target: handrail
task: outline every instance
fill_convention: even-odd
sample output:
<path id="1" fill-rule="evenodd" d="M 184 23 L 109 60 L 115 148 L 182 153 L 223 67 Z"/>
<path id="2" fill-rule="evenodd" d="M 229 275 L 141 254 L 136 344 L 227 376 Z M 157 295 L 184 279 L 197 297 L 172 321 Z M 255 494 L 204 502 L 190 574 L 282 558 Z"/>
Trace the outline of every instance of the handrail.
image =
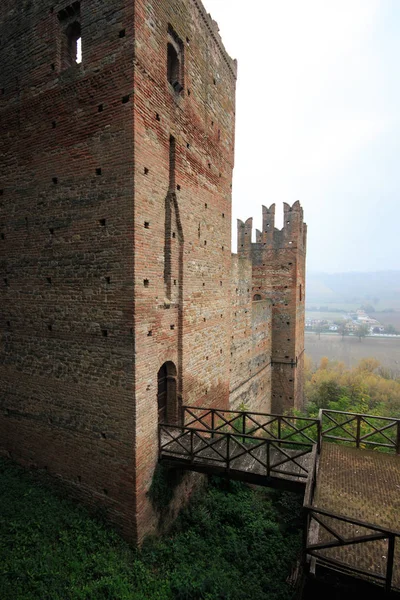
<path id="1" fill-rule="evenodd" d="M 214 431 L 215 435 L 225 436 L 229 435 L 233 437 L 244 438 L 251 441 L 256 442 L 263 442 L 275 445 L 280 444 L 295 445 L 299 446 L 308 447 L 312 446 L 312 443 L 303 442 L 299 442 L 283 438 L 282 439 L 258 438 L 250 435 L 239 433 L 235 433 L 219 431 Z M 190 432 L 192 431 L 203 434 L 208 433 L 207 430 L 186 426 L 181 426 L 173 425 L 165 423 L 160 423 L 158 428 L 165 428 L 178 429 L 183 432 L 185 431 Z"/>
<path id="2" fill-rule="evenodd" d="M 195 406 L 183 405 L 182 408 L 185 412 L 186 409 L 195 410 L 212 411 L 216 412 L 235 413 L 239 415 L 246 414 L 258 416 L 287 418 L 291 418 L 296 420 L 309 421 L 315 422 L 319 419 L 312 417 L 307 417 L 292 415 L 288 415 L 272 413 L 254 412 L 256 411 L 246 410 L 242 411 L 240 410 L 224 409 L 209 407 L 201 407 Z"/>
<path id="3" fill-rule="evenodd" d="M 390 448 L 400 455 L 400 419 L 359 413 L 321 409 L 319 412 L 319 418 L 321 422 L 321 438 L 335 441 L 350 442 L 359 448 L 363 445 L 367 445 L 371 447 Z M 340 421 L 340 416 L 345 417 L 345 420 Z M 380 436 L 381 439 L 376 440 L 375 436 Z M 328 427 L 323 427 L 325 422 Z M 390 436 L 391 433 L 395 435 Z"/>
<path id="4" fill-rule="evenodd" d="M 216 432 L 228 428 L 234 432 L 251 435 L 258 438 L 268 437 L 278 440 L 291 440 L 296 437 L 308 443 L 317 443 L 320 449 L 320 421 L 314 418 L 288 415 L 282 415 L 225 409 L 201 407 L 182 406 L 182 423 L 187 426 L 194 426 L 199 425 L 205 430 Z"/>
<path id="5" fill-rule="evenodd" d="M 304 507 L 307 512 L 307 532 L 310 528 L 311 519 L 315 520 L 320 528 L 325 529 L 330 535 L 329 541 L 313 543 L 309 543 L 307 534 L 305 542 L 305 549 L 306 553 L 317 558 L 325 563 L 342 569 L 348 572 L 352 572 L 378 579 L 383 581 L 387 592 L 392 589 L 392 583 L 396 540 L 399 544 L 400 536 L 400 532 L 366 522 L 341 515 L 325 509 L 315 507 L 307 503 Z M 381 555 L 386 562 L 385 574 L 384 575 L 355 567 L 339 560 L 328 556 L 319 554 L 319 551 L 347 546 L 351 546 L 365 544 L 379 540 L 387 541 L 387 551 Z M 344 522 L 348 524 L 367 529 L 375 533 L 345 537 L 339 532 L 335 530 L 335 526 L 331 523 L 327 524 L 321 519 L 320 515 L 336 521 Z"/>
<path id="6" fill-rule="evenodd" d="M 353 416 L 357 416 L 371 418 L 375 418 L 381 420 L 393 421 L 397 421 L 400 422 L 400 419 L 399 419 L 395 417 L 387 417 L 375 415 L 372 415 L 364 413 L 355 413 L 348 411 L 341 411 L 330 409 L 320 409 L 320 410 L 323 414 L 330 413 L 334 413 Z"/>
<path id="7" fill-rule="evenodd" d="M 256 438 L 252 436 L 240 433 L 220 432 L 213 432 L 213 437 L 208 431 L 199 428 L 174 426 L 167 424 L 159 424 L 159 448 L 160 458 L 163 455 L 177 457 L 182 457 L 193 463 L 196 459 L 210 462 L 222 463 L 228 472 L 232 467 L 233 462 L 245 455 L 248 454 L 266 470 L 266 475 L 270 477 L 273 473 L 302 478 L 308 478 L 308 470 L 301 464 L 296 461 L 311 451 L 313 444 L 286 440 L 279 440 L 267 438 Z M 298 468 L 300 472 L 284 471 L 278 469 L 286 463 L 293 464 Z M 254 451 L 266 445 L 266 461 L 262 460 Z M 274 463 L 271 459 L 271 448 L 275 449 L 280 454 Z M 166 441 L 162 441 L 162 431 L 171 438 Z M 293 456 L 287 452 L 288 448 L 297 451 Z M 221 440 L 225 440 L 225 445 L 216 446 Z M 201 442 L 197 448 L 195 443 L 197 439 Z M 177 435 L 170 434 L 170 430 L 175 431 Z M 208 455 L 203 454 L 208 451 Z"/>

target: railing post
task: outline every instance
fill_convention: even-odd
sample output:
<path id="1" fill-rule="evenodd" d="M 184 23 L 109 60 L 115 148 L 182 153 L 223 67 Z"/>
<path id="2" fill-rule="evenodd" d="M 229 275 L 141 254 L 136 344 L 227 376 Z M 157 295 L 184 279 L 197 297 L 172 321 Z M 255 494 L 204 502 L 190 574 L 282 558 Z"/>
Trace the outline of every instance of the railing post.
<path id="1" fill-rule="evenodd" d="M 386 581 L 385 585 L 387 593 L 390 593 L 391 589 L 393 570 L 394 557 L 395 547 L 395 535 L 389 535 L 388 546 L 387 566 L 386 573 Z"/>
<path id="2" fill-rule="evenodd" d="M 194 454 L 193 441 L 193 437 L 194 431 L 192 430 L 190 430 L 190 459 L 193 464 L 194 458 Z"/>
<path id="3" fill-rule="evenodd" d="M 322 437 L 322 424 L 321 419 L 318 419 L 317 422 L 317 452 L 319 455 L 321 451 Z"/>
<path id="4" fill-rule="evenodd" d="M 357 423 L 356 442 L 356 447 L 359 448 L 360 446 L 361 428 L 361 415 L 357 415 Z"/>
<path id="5" fill-rule="evenodd" d="M 161 458 L 161 425 L 158 425 L 158 443 L 159 451 L 158 450 L 159 461 Z"/>
<path id="6" fill-rule="evenodd" d="M 181 407 L 181 424 L 184 428 L 185 424 L 185 408 L 183 404 Z"/>
<path id="7" fill-rule="evenodd" d="M 281 417 L 279 414 L 278 419 L 278 438 L 280 441 L 281 437 L 281 433 L 282 435 L 281 428 Z M 281 447 L 281 445 L 279 442 L 279 447 Z"/>
<path id="8" fill-rule="evenodd" d="M 211 427 L 212 431 L 211 436 L 212 440 L 214 438 L 215 422 L 215 410 L 213 409 L 211 409 Z"/>
<path id="9" fill-rule="evenodd" d="M 266 444 L 266 448 L 267 468 L 267 475 L 269 478 L 270 474 L 270 440 L 266 439 L 268 440 L 265 440 Z"/>
<path id="10" fill-rule="evenodd" d="M 244 411 L 242 418 L 242 431 L 244 437 L 246 434 L 246 414 Z M 243 445 L 245 443 L 245 439 L 243 436 L 242 441 Z"/>
<path id="11" fill-rule="evenodd" d="M 229 433 L 227 433 L 227 468 L 228 472 L 230 468 L 230 442 L 231 434 Z"/>
<path id="12" fill-rule="evenodd" d="M 397 426 L 396 443 L 396 454 L 400 454 L 400 420 L 398 420 L 397 422 Z"/>

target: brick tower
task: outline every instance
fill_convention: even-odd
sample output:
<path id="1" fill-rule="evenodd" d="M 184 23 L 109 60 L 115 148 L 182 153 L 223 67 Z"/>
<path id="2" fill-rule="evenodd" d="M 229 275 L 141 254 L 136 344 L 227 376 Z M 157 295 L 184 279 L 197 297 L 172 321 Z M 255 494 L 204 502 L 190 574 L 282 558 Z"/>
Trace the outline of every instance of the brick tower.
<path id="1" fill-rule="evenodd" d="M 181 403 L 229 406 L 231 219 L 231 191 L 234 145 L 236 64 L 226 53 L 216 25 L 198 0 L 40 0 L 21 2 L 5 0 L 0 4 L 0 220 L 1 246 L 0 450 L 23 464 L 44 468 L 64 481 L 74 495 L 91 505 L 103 504 L 112 522 L 129 538 L 140 541 L 159 521 L 147 495 L 158 458 L 158 420 L 177 421 Z"/>
<path id="2" fill-rule="evenodd" d="M 299 409 L 303 404 L 304 325 L 305 303 L 305 266 L 306 244 L 306 226 L 303 220 L 303 211 L 298 201 L 291 207 L 284 202 L 284 225 L 281 231 L 275 228 L 275 205 L 263 209 L 263 231 L 256 231 L 256 243 L 251 243 L 251 219 L 245 222 L 243 247 L 239 251 L 251 254 L 253 270 L 253 296 L 270 299 L 272 303 L 272 335 L 271 362 L 272 366 L 271 383 L 271 412 L 281 413 L 294 408 Z"/>

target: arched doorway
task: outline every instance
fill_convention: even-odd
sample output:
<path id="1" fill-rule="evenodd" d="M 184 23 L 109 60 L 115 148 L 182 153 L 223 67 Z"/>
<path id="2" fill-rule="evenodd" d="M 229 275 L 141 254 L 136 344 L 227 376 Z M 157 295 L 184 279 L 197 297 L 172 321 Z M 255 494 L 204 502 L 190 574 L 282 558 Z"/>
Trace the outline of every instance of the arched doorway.
<path id="1" fill-rule="evenodd" d="M 158 372 L 158 389 L 157 393 L 158 413 L 158 423 L 169 423 L 174 424 L 178 422 L 178 411 L 177 388 L 177 371 L 173 362 L 167 360 L 161 367 Z"/>

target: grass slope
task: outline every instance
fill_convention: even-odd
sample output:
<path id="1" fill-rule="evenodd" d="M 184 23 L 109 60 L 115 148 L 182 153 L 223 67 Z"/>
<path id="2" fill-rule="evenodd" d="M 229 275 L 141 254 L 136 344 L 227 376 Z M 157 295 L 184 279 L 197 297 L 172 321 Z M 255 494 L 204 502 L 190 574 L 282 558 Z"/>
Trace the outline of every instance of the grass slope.
<path id="1" fill-rule="evenodd" d="M 206 492 L 199 493 L 179 518 L 171 534 L 160 539 L 148 539 L 140 552 L 132 549 L 115 533 L 88 515 L 84 509 L 67 500 L 37 481 L 37 474 L 23 470 L 9 462 L 0 460 L 0 600 L 104 600 L 170 600 L 222 599 L 231 600 L 285 600 L 291 597 L 291 591 L 285 581 L 300 547 L 300 498 L 289 494 L 254 490 L 240 484 L 231 484 L 229 492 L 217 479 L 211 482 Z"/>

